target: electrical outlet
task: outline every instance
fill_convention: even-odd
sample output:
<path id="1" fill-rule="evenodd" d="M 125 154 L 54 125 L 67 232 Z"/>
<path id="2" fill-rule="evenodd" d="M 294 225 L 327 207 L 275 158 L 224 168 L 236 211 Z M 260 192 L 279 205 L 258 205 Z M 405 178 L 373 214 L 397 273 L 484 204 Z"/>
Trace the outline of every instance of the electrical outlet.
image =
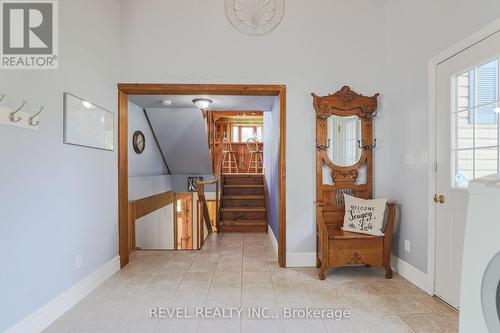
<path id="1" fill-rule="evenodd" d="M 80 269 L 83 265 L 83 258 L 82 254 L 77 254 L 75 258 L 75 265 L 76 269 Z"/>
<path id="2" fill-rule="evenodd" d="M 405 240 L 405 251 L 409 253 L 411 249 L 411 244 L 409 240 Z"/>

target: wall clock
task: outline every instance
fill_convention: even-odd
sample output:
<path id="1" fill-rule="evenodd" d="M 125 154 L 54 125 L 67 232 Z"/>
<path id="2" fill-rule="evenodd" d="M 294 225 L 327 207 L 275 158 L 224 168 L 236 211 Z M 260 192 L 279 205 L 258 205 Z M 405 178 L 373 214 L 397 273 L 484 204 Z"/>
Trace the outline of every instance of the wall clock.
<path id="1" fill-rule="evenodd" d="M 140 131 L 136 131 L 133 135 L 133 145 L 134 151 L 138 154 L 142 154 L 145 148 L 145 138 L 144 134 Z"/>
<path id="2" fill-rule="evenodd" d="M 284 0 L 225 0 L 225 6 L 226 16 L 230 23 L 238 30 L 246 34 L 255 36 L 267 34 L 276 28 L 280 23 L 284 15 Z"/>

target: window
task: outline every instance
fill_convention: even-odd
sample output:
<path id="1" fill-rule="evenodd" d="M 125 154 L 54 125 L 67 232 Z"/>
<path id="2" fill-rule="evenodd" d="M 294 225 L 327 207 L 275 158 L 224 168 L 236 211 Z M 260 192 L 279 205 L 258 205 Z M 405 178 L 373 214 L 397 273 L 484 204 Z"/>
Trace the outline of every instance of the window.
<path id="1" fill-rule="evenodd" d="M 259 141 L 263 141 L 263 129 L 261 124 L 237 124 L 239 125 L 232 124 L 232 142 L 247 142 L 248 139 L 254 138 Z"/>
<path id="2" fill-rule="evenodd" d="M 453 112 L 452 161 L 452 187 L 467 187 L 470 180 L 487 175 L 500 172 L 499 153 L 500 149 L 499 122 L 499 75 L 499 59 L 495 59 L 470 70 L 455 77 L 455 100 Z"/>

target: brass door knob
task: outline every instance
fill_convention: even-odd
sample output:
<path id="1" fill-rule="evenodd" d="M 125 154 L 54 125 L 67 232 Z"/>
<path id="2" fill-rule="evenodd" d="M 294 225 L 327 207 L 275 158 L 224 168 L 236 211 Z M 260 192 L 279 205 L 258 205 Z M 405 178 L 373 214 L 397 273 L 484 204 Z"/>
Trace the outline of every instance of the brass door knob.
<path id="1" fill-rule="evenodd" d="M 443 204 L 445 201 L 445 196 L 443 195 L 437 195 L 437 193 L 434 197 L 434 202 Z"/>

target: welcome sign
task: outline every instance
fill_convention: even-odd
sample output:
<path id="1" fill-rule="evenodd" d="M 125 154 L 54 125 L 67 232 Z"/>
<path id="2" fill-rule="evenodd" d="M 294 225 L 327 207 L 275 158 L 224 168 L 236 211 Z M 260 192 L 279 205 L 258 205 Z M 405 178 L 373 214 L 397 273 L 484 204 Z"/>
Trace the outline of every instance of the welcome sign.
<path id="1" fill-rule="evenodd" d="M 344 221 L 342 230 L 346 231 L 364 233 L 379 236 L 384 235 L 381 230 L 382 230 L 387 199 L 383 199 L 367 200 L 358 198 L 344 194 L 345 206 L 345 210 Z"/>

